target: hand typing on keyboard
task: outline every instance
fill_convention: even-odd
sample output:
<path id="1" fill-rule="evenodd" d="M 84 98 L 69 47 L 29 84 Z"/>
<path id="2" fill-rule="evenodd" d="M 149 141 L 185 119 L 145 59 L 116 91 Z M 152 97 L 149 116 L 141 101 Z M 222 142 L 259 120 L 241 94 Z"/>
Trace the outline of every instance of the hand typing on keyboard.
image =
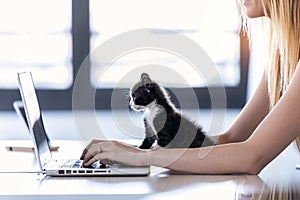
<path id="1" fill-rule="evenodd" d="M 108 167 L 108 165 L 104 164 L 100 162 L 101 163 L 98 162 L 93 163 L 92 165 L 86 166 L 82 165 L 81 168 L 90 168 L 95 169 L 99 168 L 103 169 Z"/>

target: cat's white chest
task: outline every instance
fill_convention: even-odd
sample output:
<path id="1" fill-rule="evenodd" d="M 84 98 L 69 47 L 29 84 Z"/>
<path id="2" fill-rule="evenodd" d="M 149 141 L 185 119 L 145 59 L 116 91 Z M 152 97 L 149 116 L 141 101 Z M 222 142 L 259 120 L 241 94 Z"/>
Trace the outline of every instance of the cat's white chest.
<path id="1" fill-rule="evenodd" d="M 161 109 L 155 104 L 151 105 L 148 108 L 145 113 L 145 117 L 149 125 L 156 134 L 157 131 L 155 129 L 154 124 L 154 120 L 156 117 L 161 111 Z"/>

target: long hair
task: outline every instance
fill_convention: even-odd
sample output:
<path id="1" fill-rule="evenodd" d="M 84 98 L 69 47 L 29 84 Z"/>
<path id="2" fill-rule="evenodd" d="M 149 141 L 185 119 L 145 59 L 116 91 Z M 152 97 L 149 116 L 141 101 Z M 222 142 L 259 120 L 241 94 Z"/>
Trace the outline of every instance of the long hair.
<path id="1" fill-rule="evenodd" d="M 266 15 L 270 18 L 271 28 L 271 41 L 270 45 L 271 55 L 272 56 L 270 61 L 268 77 L 269 81 L 269 90 L 271 107 L 275 106 L 278 101 L 283 93 L 286 89 L 290 82 L 296 69 L 297 63 L 299 62 L 300 54 L 300 5 L 299 0 L 267 0 L 264 6 Z"/>
<path id="2" fill-rule="evenodd" d="M 261 1 L 264 9 L 264 14 L 268 20 L 268 25 L 267 29 L 269 33 L 269 52 L 270 54 L 268 59 L 269 61 L 267 70 L 268 90 L 271 110 L 279 100 L 289 84 L 293 76 L 300 58 L 300 5 L 299 0 L 255 0 L 257 1 Z M 249 24 L 246 16 L 245 11 L 241 5 L 241 0 L 237 0 L 240 8 L 243 29 L 249 32 Z M 296 139 L 296 143 L 299 150 L 300 150 L 300 135 Z"/>

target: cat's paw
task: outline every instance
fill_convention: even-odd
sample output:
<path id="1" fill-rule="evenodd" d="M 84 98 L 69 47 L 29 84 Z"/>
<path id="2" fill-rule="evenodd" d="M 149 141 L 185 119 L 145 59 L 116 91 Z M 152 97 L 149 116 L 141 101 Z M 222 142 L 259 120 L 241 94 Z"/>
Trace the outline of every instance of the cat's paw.
<path id="1" fill-rule="evenodd" d="M 150 149 L 151 147 L 152 146 L 147 144 L 143 144 L 139 146 L 139 149 Z"/>
<path id="2" fill-rule="evenodd" d="M 157 150 L 162 148 L 157 144 L 155 144 L 152 148 L 153 150 Z"/>

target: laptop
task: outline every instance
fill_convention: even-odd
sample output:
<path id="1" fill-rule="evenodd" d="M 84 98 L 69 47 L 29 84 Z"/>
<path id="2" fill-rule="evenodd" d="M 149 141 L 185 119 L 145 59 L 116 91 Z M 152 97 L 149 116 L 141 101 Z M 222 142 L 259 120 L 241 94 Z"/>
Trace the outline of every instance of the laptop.
<path id="1" fill-rule="evenodd" d="M 147 176 L 150 172 L 150 167 L 136 167 L 123 165 L 119 164 L 105 165 L 95 162 L 92 166 L 86 167 L 83 166 L 82 160 L 73 159 L 53 160 L 49 146 L 49 142 L 44 126 L 42 116 L 39 105 L 31 72 L 22 72 L 18 74 L 18 80 L 19 88 L 22 99 L 27 120 L 29 129 L 32 137 L 31 137 L 34 144 L 34 149 L 37 160 L 40 168 L 43 173 L 50 176 Z"/>
<path id="2" fill-rule="evenodd" d="M 28 133 L 30 134 L 30 132 L 28 122 L 25 111 L 23 103 L 21 100 L 17 100 L 13 102 L 13 107 L 17 114 L 19 118 L 25 125 Z M 6 149 L 12 151 L 30 151 L 34 152 L 34 148 L 31 146 L 32 147 L 22 146 L 7 146 Z M 50 151 L 56 151 L 60 148 L 57 146 L 52 146 L 49 138 L 47 134 L 46 137 L 47 141 L 48 140 Z"/>

